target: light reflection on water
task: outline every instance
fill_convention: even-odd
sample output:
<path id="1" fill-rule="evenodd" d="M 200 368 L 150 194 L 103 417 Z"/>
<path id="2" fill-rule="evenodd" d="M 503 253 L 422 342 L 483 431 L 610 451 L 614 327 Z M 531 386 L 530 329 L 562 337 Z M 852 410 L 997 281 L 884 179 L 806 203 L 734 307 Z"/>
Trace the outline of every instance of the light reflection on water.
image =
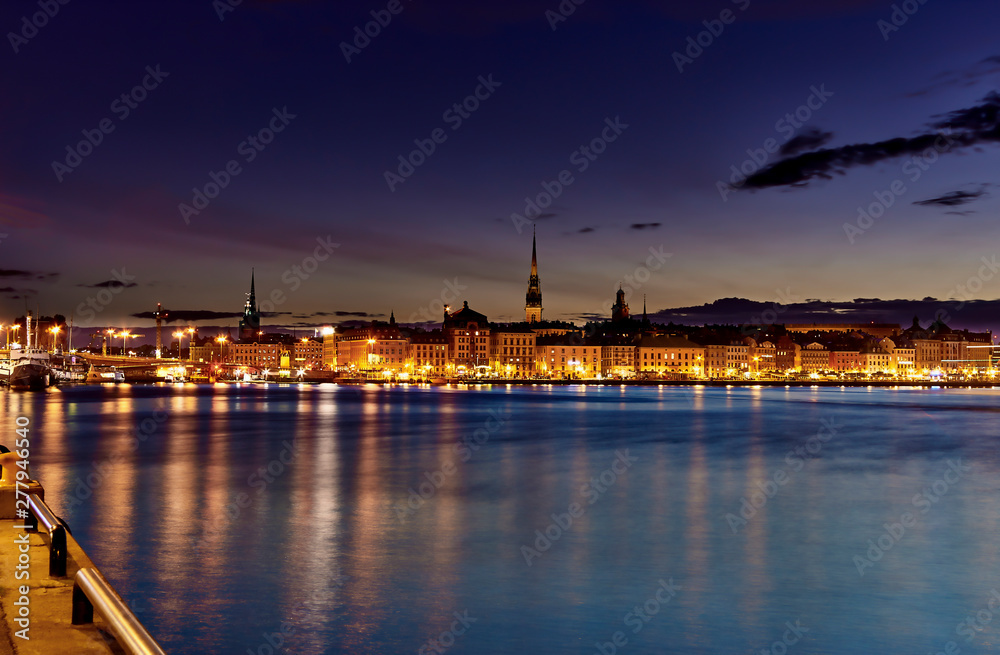
<path id="1" fill-rule="evenodd" d="M 32 418 L 32 465 L 52 508 L 68 517 L 77 538 L 170 653 L 263 653 L 285 625 L 284 646 L 297 653 L 411 653 L 453 625 L 455 611 L 478 619 L 448 653 L 560 652 L 591 653 L 621 630 L 629 641 L 619 653 L 755 653 L 783 636 L 786 621 L 800 620 L 810 631 L 789 653 L 937 653 L 952 639 L 966 652 L 995 652 L 1000 617 L 968 641 L 956 634 L 956 624 L 985 607 L 998 578 L 997 391 L 986 390 L 519 387 L 469 388 L 290 386 L 136 386 L 66 387 L 41 394 L 3 393 L 5 425 L 21 414 Z M 908 510 L 918 522 L 861 577 L 854 560 Z M 790 478 L 734 535 L 727 518 L 780 470 Z M 934 485 L 959 458 L 973 468 L 922 515 L 913 496 Z M 683 588 L 636 632 L 626 618 L 670 578 Z M 585 511 L 527 566 L 523 551 L 575 502 Z M 823 420 L 833 421 L 837 433 L 796 471 L 785 456 L 817 433 Z M 626 450 L 639 459 L 589 504 L 586 490 Z M 410 492 L 435 479 L 441 487 L 407 514 Z M 489 438 L 464 462 L 456 445 L 477 432 Z M 490 416 L 509 417 L 491 432 Z"/>

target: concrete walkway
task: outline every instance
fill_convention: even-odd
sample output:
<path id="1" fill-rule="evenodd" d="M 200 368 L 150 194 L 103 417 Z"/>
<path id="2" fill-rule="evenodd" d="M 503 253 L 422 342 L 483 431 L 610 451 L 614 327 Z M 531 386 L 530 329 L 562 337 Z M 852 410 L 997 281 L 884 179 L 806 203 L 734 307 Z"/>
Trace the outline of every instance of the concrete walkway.
<path id="1" fill-rule="evenodd" d="M 0 520 L 0 613 L 4 621 L 0 628 L 0 655 L 48 655 L 52 653 L 70 653 L 81 655 L 116 653 L 123 652 L 99 616 L 95 612 L 95 623 L 88 625 L 71 625 L 73 577 L 80 568 L 94 566 L 73 537 L 67 534 L 68 557 L 67 562 L 67 578 L 50 578 L 48 574 L 49 551 L 47 532 L 28 533 L 29 579 L 14 579 L 20 553 L 14 539 L 26 531 L 14 528 L 15 520 Z M 30 627 L 27 641 L 14 635 L 22 628 L 13 621 L 21 607 L 14 604 L 20 598 L 20 588 L 23 584 L 28 587 Z"/>

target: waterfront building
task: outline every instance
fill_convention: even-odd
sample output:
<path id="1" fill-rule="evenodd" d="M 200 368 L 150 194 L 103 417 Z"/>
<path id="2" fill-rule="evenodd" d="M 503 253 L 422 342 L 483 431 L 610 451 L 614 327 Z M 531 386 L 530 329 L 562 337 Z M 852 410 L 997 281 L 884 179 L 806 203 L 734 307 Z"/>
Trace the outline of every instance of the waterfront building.
<path id="1" fill-rule="evenodd" d="M 264 370 L 268 369 L 275 370 L 281 366 L 281 356 L 287 346 L 276 342 L 272 343 L 255 343 L 233 343 L 228 346 L 226 359 L 227 363 Z"/>
<path id="2" fill-rule="evenodd" d="M 838 373 L 861 372 L 862 368 L 861 353 L 860 349 L 838 349 L 830 351 L 830 364 L 829 368 L 834 372 Z"/>
<path id="3" fill-rule="evenodd" d="M 288 368 L 310 370 L 319 369 L 323 368 L 323 343 L 317 339 L 303 338 L 301 340 L 293 342 L 286 351 L 289 358 Z"/>
<path id="4" fill-rule="evenodd" d="M 633 337 L 613 336 L 603 338 L 601 344 L 601 374 L 605 377 L 611 377 L 625 379 L 635 377 L 635 345 Z"/>
<path id="5" fill-rule="evenodd" d="M 704 371 L 705 348 L 682 336 L 644 335 L 637 341 L 635 351 L 635 370 L 637 375 L 652 377 L 667 377 L 671 379 L 682 379 L 702 376 Z"/>
<path id="6" fill-rule="evenodd" d="M 489 341 L 491 329 L 486 316 L 469 308 L 468 301 L 463 301 L 463 308 L 451 314 L 445 312 L 442 331 L 448 341 L 448 358 L 454 369 L 456 375 L 473 375 L 477 369 L 486 370 L 489 366 Z"/>
<path id="7" fill-rule="evenodd" d="M 751 345 L 751 358 L 753 362 L 753 368 L 754 372 L 768 372 L 778 370 L 776 355 L 778 350 L 773 342 L 766 341 Z M 748 341 L 753 342 L 753 339 L 748 338 Z"/>
<path id="8" fill-rule="evenodd" d="M 489 364 L 494 374 L 502 377 L 519 378 L 531 377 L 535 375 L 535 348 L 537 335 L 531 327 L 511 326 L 493 328 L 490 335 L 490 347 Z"/>
<path id="9" fill-rule="evenodd" d="M 705 375 L 710 379 L 717 379 L 724 378 L 730 375 L 727 371 L 727 346 L 723 344 L 709 344 L 704 346 L 706 351 L 705 360 Z"/>
<path id="10" fill-rule="evenodd" d="M 869 375 L 879 374 L 884 375 L 890 375 L 894 373 L 891 352 L 895 345 L 890 339 L 886 338 L 879 342 L 869 341 L 860 349 L 859 358 L 859 371 Z"/>
<path id="11" fill-rule="evenodd" d="M 421 378 L 444 377 L 448 374 L 449 359 L 448 354 L 448 339 L 439 329 L 435 331 L 412 334 L 409 340 L 409 360 L 412 364 L 413 374 Z"/>
<path id="12" fill-rule="evenodd" d="M 601 376 L 602 366 L 602 347 L 595 339 L 584 339 L 580 332 L 560 336 L 538 337 L 535 348 L 536 369 L 541 374 L 554 379 L 595 379 Z"/>
<path id="13" fill-rule="evenodd" d="M 804 373 L 818 373 L 830 370 L 830 351 L 822 344 L 817 342 L 813 342 L 800 349 L 801 365 L 801 371 Z"/>
<path id="14" fill-rule="evenodd" d="M 531 269 L 526 296 L 525 315 L 525 321 L 529 323 L 534 323 L 542 321 L 542 299 L 537 264 L 535 235 L 533 230 Z"/>
<path id="15" fill-rule="evenodd" d="M 777 341 L 775 345 L 775 369 L 780 372 L 785 373 L 793 373 L 802 371 L 801 350 L 801 346 L 793 341 L 788 335 L 782 335 Z"/>
<path id="16" fill-rule="evenodd" d="M 736 342 L 726 346 L 726 376 L 731 377 L 735 376 L 744 377 L 752 371 L 751 346 L 743 342 Z"/>
<path id="17" fill-rule="evenodd" d="M 407 372 L 407 362 L 409 350 L 409 339 L 400 332 L 392 313 L 389 322 L 373 321 L 368 325 L 344 331 L 336 334 L 337 353 L 336 366 L 339 371 L 350 374 L 385 377 Z"/>

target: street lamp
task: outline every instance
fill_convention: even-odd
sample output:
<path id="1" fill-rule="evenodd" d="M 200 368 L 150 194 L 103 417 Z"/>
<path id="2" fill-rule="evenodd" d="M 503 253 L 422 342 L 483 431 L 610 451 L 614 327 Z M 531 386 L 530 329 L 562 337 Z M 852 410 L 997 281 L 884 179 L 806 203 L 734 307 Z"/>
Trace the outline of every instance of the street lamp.
<path id="1" fill-rule="evenodd" d="M 49 329 L 50 333 L 53 335 L 52 340 L 53 351 L 57 349 L 58 345 L 58 340 L 59 334 L 61 330 L 61 326 L 55 325 Z"/>
<path id="2" fill-rule="evenodd" d="M 126 343 L 128 338 L 133 336 L 129 331 L 125 330 L 126 331 L 121 332 L 118 336 L 122 337 L 123 341 L 122 356 L 125 357 L 126 355 Z"/>
<path id="3" fill-rule="evenodd" d="M 14 324 L 9 327 L 8 334 L 8 349 L 10 345 L 9 331 L 13 329 L 15 339 L 17 339 L 17 331 L 21 328 L 20 324 Z M 17 341 L 14 343 L 19 345 Z"/>

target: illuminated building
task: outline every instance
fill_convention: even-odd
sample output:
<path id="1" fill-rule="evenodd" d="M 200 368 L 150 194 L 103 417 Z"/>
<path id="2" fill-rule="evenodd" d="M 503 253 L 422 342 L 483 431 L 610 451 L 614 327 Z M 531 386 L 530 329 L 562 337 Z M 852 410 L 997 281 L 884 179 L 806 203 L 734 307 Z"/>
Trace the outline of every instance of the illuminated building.
<path id="1" fill-rule="evenodd" d="M 703 376 L 705 362 L 705 348 L 681 336 L 650 336 L 641 336 L 637 342 L 635 350 L 635 374 L 650 377 L 666 377 L 677 379 Z"/>
<path id="2" fill-rule="evenodd" d="M 391 375 L 407 372 L 407 357 L 409 350 L 409 340 L 399 330 L 392 313 L 389 322 L 372 321 L 370 325 L 346 330 L 336 335 L 337 369 L 345 373 L 368 374 L 376 374 L 383 377 L 386 372 Z"/>
<path id="3" fill-rule="evenodd" d="M 535 236 L 533 231 L 532 254 L 531 269 L 526 297 L 525 314 L 525 321 L 529 323 L 534 323 L 542 321 L 542 299 L 537 264 L 535 241 Z"/>
<path id="4" fill-rule="evenodd" d="M 461 309 L 451 314 L 445 313 L 442 330 L 448 341 L 449 349 L 449 363 L 453 365 L 455 375 L 471 375 L 478 368 L 489 368 L 489 355 L 490 327 L 486 316 L 469 308 L 467 300 Z"/>
<path id="5" fill-rule="evenodd" d="M 491 368 L 495 374 L 502 377 L 519 378 L 529 377 L 535 375 L 535 356 L 536 334 L 530 327 L 500 327 L 490 333 L 490 353 L 489 360 Z"/>
<path id="6" fill-rule="evenodd" d="M 565 379 L 569 378 L 582 379 L 600 377 L 602 369 L 602 347 L 596 340 L 582 339 L 579 333 L 549 337 L 538 337 L 535 347 L 536 371 L 553 379 Z"/>
<path id="7" fill-rule="evenodd" d="M 243 316 L 239 322 L 239 333 L 241 342 L 251 342 L 257 339 L 261 326 L 259 307 L 256 301 L 255 292 L 254 273 L 252 269 L 251 282 L 251 286 L 245 304 Z"/>
<path id="8" fill-rule="evenodd" d="M 431 332 L 414 334 L 409 339 L 409 360 L 412 364 L 413 374 L 421 378 L 434 377 L 446 377 L 448 373 L 448 339 L 439 329 Z"/>

